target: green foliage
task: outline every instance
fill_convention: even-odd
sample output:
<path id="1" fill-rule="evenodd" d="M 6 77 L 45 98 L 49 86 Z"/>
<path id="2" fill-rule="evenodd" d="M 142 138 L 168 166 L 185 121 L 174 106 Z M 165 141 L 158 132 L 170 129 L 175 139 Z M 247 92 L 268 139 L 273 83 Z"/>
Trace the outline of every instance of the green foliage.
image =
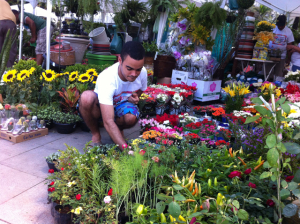
<path id="1" fill-rule="evenodd" d="M 227 16 L 227 11 L 221 8 L 220 9 L 221 2 L 205 2 L 197 11 L 195 15 L 195 21 L 196 25 L 201 25 L 206 27 L 209 29 L 215 28 L 218 29 L 223 26 Z"/>
<path id="2" fill-rule="evenodd" d="M 244 94 L 241 98 L 239 95 L 237 95 L 234 97 L 232 97 L 228 95 L 226 99 L 225 108 L 226 113 L 228 114 L 233 112 L 234 110 L 241 111 L 243 103 L 244 103 Z"/>
<path id="3" fill-rule="evenodd" d="M 79 116 L 72 113 L 65 113 L 58 111 L 57 111 L 52 114 L 52 118 L 55 123 L 64 124 L 71 124 L 81 121 L 81 118 Z"/>
<path id="4" fill-rule="evenodd" d="M 32 116 L 38 116 L 36 117 L 40 120 L 50 121 L 49 122 L 53 120 L 53 115 L 55 112 L 55 108 L 52 106 L 39 106 L 41 107 L 32 108 L 32 112 L 29 114 Z"/>
<path id="5" fill-rule="evenodd" d="M 250 8 L 253 4 L 254 4 L 255 0 L 237 0 L 237 1 L 239 8 L 246 9 Z"/>
<path id="6" fill-rule="evenodd" d="M 147 53 L 155 54 L 156 51 L 158 51 L 158 49 L 155 41 L 150 42 L 152 43 L 144 42 L 143 41 L 143 46 L 145 50 L 147 56 Z"/>
<path id="7" fill-rule="evenodd" d="M 177 12 L 182 6 L 180 5 L 185 4 L 187 4 L 188 1 L 167 0 L 149 0 L 148 2 L 150 9 L 149 14 L 155 17 L 157 17 L 158 16 L 160 12 L 159 13 L 159 8 L 166 11 L 167 10 L 169 10 L 169 13 L 170 15 Z"/>
<path id="8" fill-rule="evenodd" d="M 106 29 L 106 28 L 105 24 L 96 22 L 87 21 L 83 20 L 82 22 L 84 29 L 85 32 L 89 33 L 93 30 L 99 27 L 105 27 L 105 31 Z"/>
<path id="9" fill-rule="evenodd" d="M 105 64 L 107 65 L 101 65 L 85 64 L 74 64 L 76 65 L 68 66 L 67 66 L 65 70 L 64 71 L 64 72 L 68 72 L 70 73 L 74 71 L 78 71 L 78 74 L 82 74 L 84 73 L 89 69 L 95 69 L 99 75 L 99 73 L 100 73 L 105 69 L 111 65 Z"/>
<path id="10" fill-rule="evenodd" d="M 58 160 L 60 156 L 60 152 L 56 152 L 52 154 L 50 154 L 50 155 L 46 157 L 46 159 L 49 163 L 53 163 L 54 161 L 58 161 Z"/>

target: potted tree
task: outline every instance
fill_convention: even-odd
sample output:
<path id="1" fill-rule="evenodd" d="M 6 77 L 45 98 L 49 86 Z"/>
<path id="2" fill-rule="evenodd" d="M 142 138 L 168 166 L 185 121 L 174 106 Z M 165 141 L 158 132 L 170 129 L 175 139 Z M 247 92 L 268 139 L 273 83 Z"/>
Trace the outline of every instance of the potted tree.
<path id="1" fill-rule="evenodd" d="M 154 57 L 157 50 L 158 51 L 157 45 L 156 45 L 155 41 L 150 42 L 152 43 L 147 42 L 143 42 L 143 46 L 145 50 L 145 60 L 144 64 L 151 65 L 153 65 L 154 61 Z"/>
<path id="2" fill-rule="evenodd" d="M 57 132 L 63 134 L 68 134 L 72 133 L 75 130 L 77 121 L 78 122 L 81 121 L 81 118 L 77 115 L 70 113 L 65 113 L 58 111 L 53 113 L 53 121 L 57 129 Z"/>

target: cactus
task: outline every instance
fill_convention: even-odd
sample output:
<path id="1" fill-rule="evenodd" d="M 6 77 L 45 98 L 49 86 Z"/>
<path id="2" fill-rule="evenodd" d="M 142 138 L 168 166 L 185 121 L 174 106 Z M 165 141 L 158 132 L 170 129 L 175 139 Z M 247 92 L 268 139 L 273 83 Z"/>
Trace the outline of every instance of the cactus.
<path id="1" fill-rule="evenodd" d="M 20 120 L 17 122 L 17 125 L 22 125 L 22 119 L 18 119 Z"/>
<path id="2" fill-rule="evenodd" d="M 28 125 L 29 121 L 27 123 L 27 120 L 23 122 L 24 130 L 24 132 L 28 132 L 29 130 L 29 123 Z"/>
<path id="3" fill-rule="evenodd" d="M 32 118 L 29 114 L 27 117 L 27 121 L 28 119 L 30 121 Z"/>
<path id="4" fill-rule="evenodd" d="M 8 130 L 9 132 L 13 131 L 14 125 L 14 123 L 12 121 L 8 123 Z"/>

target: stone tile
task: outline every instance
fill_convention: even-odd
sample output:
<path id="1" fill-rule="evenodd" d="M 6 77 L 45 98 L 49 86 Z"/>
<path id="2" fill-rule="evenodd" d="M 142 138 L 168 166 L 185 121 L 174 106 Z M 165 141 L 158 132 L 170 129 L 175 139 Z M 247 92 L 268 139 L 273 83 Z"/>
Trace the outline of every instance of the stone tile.
<path id="1" fill-rule="evenodd" d="M 48 204 L 47 197 L 47 188 L 43 181 L 41 183 L 34 186 L 10 200 L 0 205 L 0 219 L 7 221 L 8 223 L 17 224 L 53 224 L 54 222 L 53 218 L 51 215 L 51 204 Z"/>
<path id="2" fill-rule="evenodd" d="M 4 150 L 1 150 L 0 153 L 0 162 L 7 159 L 11 157 L 11 156 L 5 153 L 6 152 L 1 152 Z"/>
<path id="3" fill-rule="evenodd" d="M 0 224 L 12 224 L 10 223 L 5 221 L 0 218 Z"/>
<path id="4" fill-rule="evenodd" d="M 1 141 L 0 139 L 0 144 L 1 148 L 0 151 L 7 155 L 11 157 L 14 156 L 18 155 L 36 148 L 40 146 L 40 144 L 36 144 L 35 142 L 32 142 L 34 139 L 19 143 L 13 143 L 2 139 Z"/>
<path id="5" fill-rule="evenodd" d="M 0 186 L 0 190 L 1 194 L 0 201 L 0 205 L 15 197 L 30 188 L 44 181 L 44 178 L 40 178 L 14 169 L 1 164 L 0 165 L 0 179 L 1 177 Z M 1 215 L 0 216 L 3 220 L 8 221 L 8 220 L 3 217 Z M 22 208 L 27 206 L 18 206 Z M 2 215 L 2 211 L 0 207 L 0 212 Z M 26 165 L 23 169 L 23 170 L 26 169 Z"/>
<path id="6" fill-rule="evenodd" d="M 0 164 L 4 165 L 19 171 L 32 175 L 42 178 L 46 178 L 48 175 L 48 171 L 49 169 L 45 160 L 45 156 L 46 157 L 51 154 L 57 152 L 57 150 L 46 146 L 41 146 L 39 147 L 34 149 L 26 152 L 17 156 L 12 157 L 0 162 Z"/>

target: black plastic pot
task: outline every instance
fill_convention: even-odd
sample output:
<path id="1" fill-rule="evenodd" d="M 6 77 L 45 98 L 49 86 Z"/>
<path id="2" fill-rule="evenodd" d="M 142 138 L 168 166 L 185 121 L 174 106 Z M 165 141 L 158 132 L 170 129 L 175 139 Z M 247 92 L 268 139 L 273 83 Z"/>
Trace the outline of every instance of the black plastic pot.
<path id="1" fill-rule="evenodd" d="M 46 159 L 46 161 L 48 165 L 49 169 L 52 169 L 56 172 L 58 172 L 57 168 L 56 168 L 54 163 L 50 162 Z"/>
<path id="2" fill-rule="evenodd" d="M 65 206 L 59 205 L 55 202 L 52 202 L 52 204 L 51 213 L 54 219 L 54 223 L 57 224 L 72 224 L 74 223 L 72 219 L 73 219 L 73 215 L 70 211 L 70 206 Z"/>
<path id="3" fill-rule="evenodd" d="M 47 120 L 45 120 L 46 128 L 51 129 L 52 129 L 54 125 L 52 119 L 50 122 Z"/>
<path id="4" fill-rule="evenodd" d="M 62 124 L 54 122 L 56 128 L 58 133 L 63 134 L 69 134 L 73 132 L 74 131 L 76 127 L 76 123 L 68 124 Z"/>

